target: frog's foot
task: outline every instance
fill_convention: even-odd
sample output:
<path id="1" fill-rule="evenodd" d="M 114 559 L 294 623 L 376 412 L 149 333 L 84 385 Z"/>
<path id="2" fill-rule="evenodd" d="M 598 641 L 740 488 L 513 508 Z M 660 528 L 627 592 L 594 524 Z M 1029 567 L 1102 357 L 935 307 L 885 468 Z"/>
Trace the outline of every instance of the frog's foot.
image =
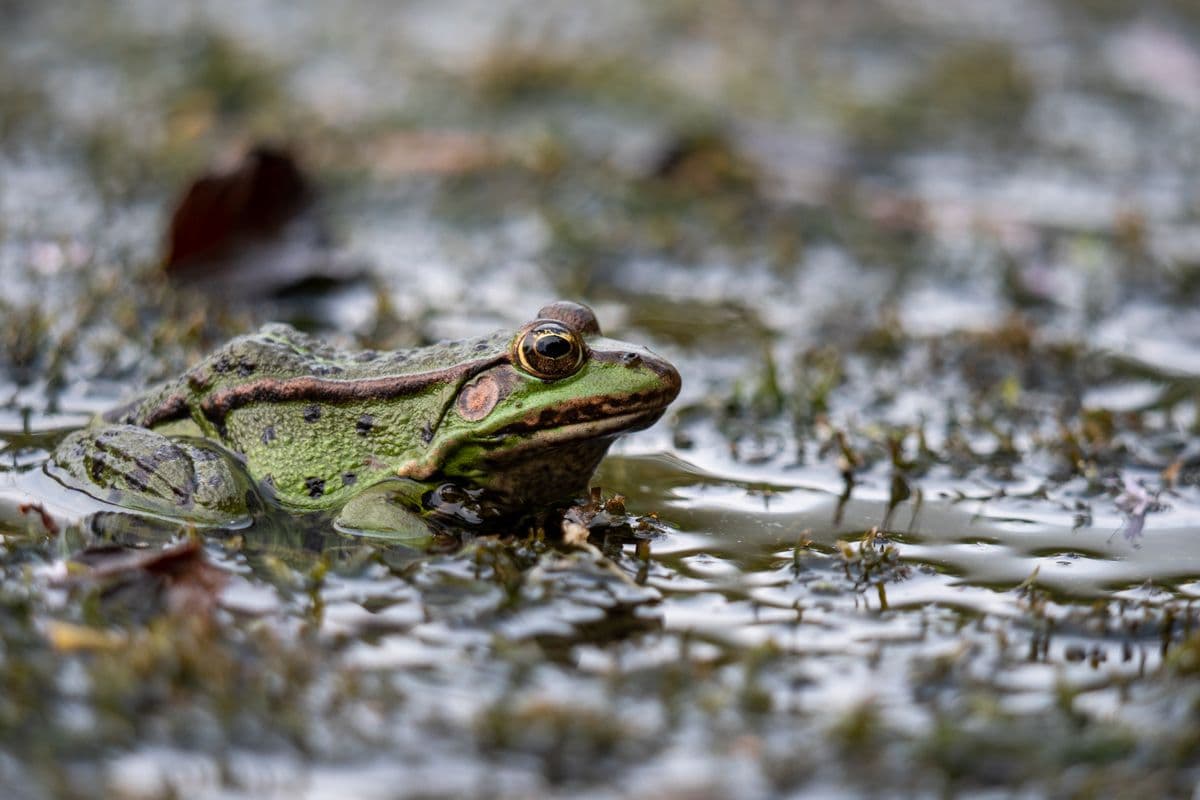
<path id="1" fill-rule="evenodd" d="M 251 509 L 260 504 L 247 474 L 222 449 L 197 441 L 168 437 L 140 427 L 125 425 L 112 425 L 100 428 L 78 431 L 67 436 L 55 451 L 46 470 L 63 483 L 109 503 L 133 510 L 204 525 L 239 526 L 247 521 Z"/>
<path id="2" fill-rule="evenodd" d="M 334 527 L 342 533 L 414 543 L 431 539 L 434 532 L 427 522 L 415 509 L 420 506 L 420 498 L 426 487 L 408 480 L 388 480 L 372 486 L 350 500 L 341 510 L 334 522 Z"/>

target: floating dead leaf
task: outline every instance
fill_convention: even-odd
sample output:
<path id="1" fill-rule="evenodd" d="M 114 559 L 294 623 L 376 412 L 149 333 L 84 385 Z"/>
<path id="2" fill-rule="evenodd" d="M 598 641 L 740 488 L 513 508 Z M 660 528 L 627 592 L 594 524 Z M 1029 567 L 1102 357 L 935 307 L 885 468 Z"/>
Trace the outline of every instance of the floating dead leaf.
<path id="1" fill-rule="evenodd" d="M 177 283 L 195 285 L 228 299 L 243 300 L 297 293 L 325 292 L 332 286 L 359 281 L 367 274 L 362 262 L 334 248 L 331 234 L 318 212 L 315 191 L 291 152 L 261 145 L 251 150 L 241 164 L 231 172 L 201 176 L 191 185 L 172 216 L 163 269 Z"/>
<path id="2" fill-rule="evenodd" d="M 40 503 L 23 503 L 18 506 L 18 512 L 24 517 L 35 517 L 40 524 L 44 533 L 50 536 L 56 536 L 60 531 L 59 525 L 51 513 Z"/>
<path id="3" fill-rule="evenodd" d="M 229 577 L 225 571 L 209 563 L 199 540 L 190 539 L 176 545 L 156 550 L 133 550 L 118 546 L 91 548 L 76 555 L 72 561 L 84 567 L 84 571 L 69 578 L 67 582 L 76 585 L 100 585 L 102 602 L 110 606 L 117 605 L 135 608 L 140 612 L 160 610 L 175 615 L 207 616 L 215 610 L 220 594 Z"/>
<path id="4" fill-rule="evenodd" d="M 121 632 L 60 621 L 49 621 L 45 627 L 45 634 L 52 647 L 61 652 L 102 651 L 113 651 L 125 647 L 127 643 L 127 636 Z"/>
<path id="5" fill-rule="evenodd" d="M 582 546 L 592 537 L 598 537 L 597 541 L 613 537 L 620 541 L 645 540 L 663 532 L 664 528 L 655 514 L 643 515 L 629 514 L 626 509 L 624 496 L 616 494 L 605 497 L 600 487 L 592 487 L 587 502 L 577 502 L 563 511 L 560 526 L 563 543 L 575 546 Z"/>
<path id="6" fill-rule="evenodd" d="M 576 546 L 581 546 L 587 543 L 589 533 L 588 528 L 576 521 L 566 518 L 562 522 L 563 542 L 569 545 Z"/>
<path id="7" fill-rule="evenodd" d="M 1163 470 L 1161 474 L 1164 487 L 1170 489 L 1174 488 L 1178 483 L 1184 464 L 1184 459 L 1176 459 Z"/>
<path id="8" fill-rule="evenodd" d="M 286 223 L 301 213 L 312 201 L 313 193 L 309 182 L 290 153 L 285 150 L 257 145 L 232 172 L 202 175 L 192 183 L 172 215 L 164 269 L 172 275 L 187 271 L 198 262 L 214 261 L 243 240 L 276 236 Z"/>
<path id="9" fill-rule="evenodd" d="M 727 133 L 716 131 L 694 131 L 680 134 L 666 144 L 650 169 L 651 177 L 693 192 L 708 194 L 721 191 L 737 191 L 746 192 L 755 189 L 759 178 L 759 169 L 737 147 Z"/>
<path id="10" fill-rule="evenodd" d="M 881 189 L 864 195 L 862 199 L 864 213 L 874 223 L 891 231 L 918 232 L 928 230 L 930 224 L 929 215 L 924 199 L 916 195 Z"/>
<path id="11" fill-rule="evenodd" d="M 376 140 L 368 149 L 366 166 L 375 174 L 388 177 L 419 174 L 451 176 L 471 173 L 492 167 L 504 161 L 504 153 L 492 138 L 467 132 L 445 131 L 405 131 L 390 133 Z"/>

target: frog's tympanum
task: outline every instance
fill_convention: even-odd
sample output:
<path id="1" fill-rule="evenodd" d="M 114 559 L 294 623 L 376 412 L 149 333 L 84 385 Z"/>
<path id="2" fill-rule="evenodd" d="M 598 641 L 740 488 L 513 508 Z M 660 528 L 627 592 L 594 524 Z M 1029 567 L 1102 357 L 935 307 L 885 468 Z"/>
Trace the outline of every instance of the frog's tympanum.
<path id="1" fill-rule="evenodd" d="M 561 301 L 540 309 L 536 319 L 517 330 L 476 339 L 392 352 L 335 350 L 285 325 L 273 324 L 227 344 L 178 378 L 105 415 L 96 425 L 69 435 L 55 451 L 47 470 L 62 482 L 124 508 L 211 525 L 231 524 L 264 501 L 292 511 L 335 511 L 343 528 L 358 530 L 407 529 L 419 523 L 420 498 L 437 485 L 449 483 L 477 488 L 510 513 L 580 494 L 615 436 L 650 426 L 678 394 L 681 379 L 672 365 L 643 347 L 604 338 L 590 308 Z"/>

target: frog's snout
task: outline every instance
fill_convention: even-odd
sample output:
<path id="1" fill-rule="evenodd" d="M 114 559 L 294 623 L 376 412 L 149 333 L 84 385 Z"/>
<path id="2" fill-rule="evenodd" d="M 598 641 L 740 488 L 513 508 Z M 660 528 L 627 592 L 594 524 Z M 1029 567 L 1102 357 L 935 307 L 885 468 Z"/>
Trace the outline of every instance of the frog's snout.
<path id="1" fill-rule="evenodd" d="M 634 352 L 626 353 L 622 360 L 630 359 L 628 366 L 635 368 L 641 367 L 649 370 L 654 373 L 659 383 L 663 399 L 662 403 L 664 407 L 676 398 L 681 388 L 682 380 L 679 372 L 671 363 L 648 351 L 640 353 Z"/>

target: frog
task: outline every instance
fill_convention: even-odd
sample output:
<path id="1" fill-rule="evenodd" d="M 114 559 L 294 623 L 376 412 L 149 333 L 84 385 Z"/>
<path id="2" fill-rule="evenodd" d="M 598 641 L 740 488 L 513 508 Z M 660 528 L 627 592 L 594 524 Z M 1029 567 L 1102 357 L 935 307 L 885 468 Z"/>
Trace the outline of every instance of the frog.
<path id="1" fill-rule="evenodd" d="M 88 426 L 67 435 L 51 453 L 45 471 L 59 483 L 121 509 L 201 526 L 234 527 L 265 507 L 292 513 L 328 512 L 339 530 L 358 533 L 417 532 L 428 530 L 430 492 L 446 484 L 485 493 L 493 510 L 510 515 L 581 495 L 615 438 L 656 423 L 681 390 L 681 375 L 672 364 L 646 347 L 604 337 L 593 310 L 579 302 L 559 301 L 540 308 L 533 319 L 518 328 L 473 338 L 393 351 L 338 349 L 280 322 L 230 341 L 181 374 L 102 414 Z"/>

